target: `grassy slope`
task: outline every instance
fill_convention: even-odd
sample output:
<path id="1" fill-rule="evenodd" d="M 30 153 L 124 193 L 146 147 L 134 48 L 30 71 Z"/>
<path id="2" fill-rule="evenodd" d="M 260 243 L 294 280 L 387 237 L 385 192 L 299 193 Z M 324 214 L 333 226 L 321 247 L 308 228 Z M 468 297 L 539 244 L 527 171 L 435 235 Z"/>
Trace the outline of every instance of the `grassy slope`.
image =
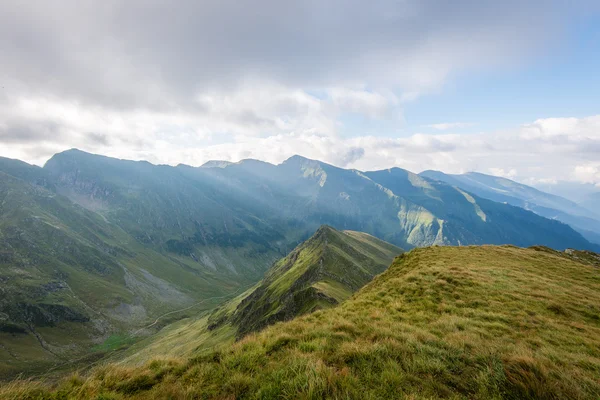
<path id="1" fill-rule="evenodd" d="M 186 318 L 166 326 L 157 333 L 136 343 L 122 353 L 118 353 L 107 359 L 116 361 L 122 365 L 141 365 L 157 357 L 188 357 L 201 354 L 222 348 L 231 344 L 235 341 L 236 330 L 232 325 L 226 324 L 216 329 L 208 330 L 208 315 L 201 315 L 200 317 Z M 221 312 L 228 313 L 233 312 L 239 303 L 260 285 L 257 284 L 240 295 L 220 306 Z"/>
<path id="2" fill-rule="evenodd" d="M 341 232 L 327 226 L 322 226 L 311 238 L 301 244 L 287 256 L 276 263 L 267 273 L 261 284 L 251 293 L 240 301 L 239 305 L 234 309 L 226 305 L 221 309 L 214 312 L 209 319 L 209 328 L 213 329 L 226 324 L 232 324 L 240 337 L 278 321 L 287 320 L 318 309 L 328 308 L 348 298 L 354 292 L 371 280 L 373 276 L 385 270 L 393 258 L 403 250 L 364 233 L 348 231 Z"/>
<path id="3" fill-rule="evenodd" d="M 78 358 L 89 352 L 90 347 L 106 338 L 110 342 L 112 335 L 130 335 L 132 329 L 151 323 L 158 315 L 193 304 L 199 300 L 223 296 L 252 281 L 246 277 L 232 277 L 230 273 L 205 267 L 192 259 L 159 252 L 137 241 L 117 226 L 106 222 L 101 216 L 76 205 L 65 198 L 37 185 L 29 183 L 0 171 L 0 376 L 7 376 L 23 371 L 31 373 Z M 189 312 L 193 315 L 216 306 L 217 301 L 207 300 Z M 27 177 L 42 173 L 41 169 L 26 168 L 18 164 L 12 169 L 28 172 L 16 175 Z M 225 253 L 229 249 L 217 249 L 212 254 Z M 95 346 L 101 353 L 106 346 Z M 272 258 L 261 261 L 267 266 Z"/>
<path id="4" fill-rule="evenodd" d="M 141 368 L 104 367 L 87 378 L 74 376 L 52 389 L 33 383 L 15 383 L 0 392 L 0 398 L 50 398 L 62 395 L 74 398 L 125 398 L 356 398 L 366 399 L 385 398 L 566 398 L 595 399 L 600 396 L 600 269 L 596 258 L 573 257 L 547 249 L 484 246 L 480 247 L 437 247 L 414 250 L 397 258 L 389 269 L 340 306 L 281 323 L 249 336 L 227 349 L 190 360 L 154 361 Z"/>
<path id="5" fill-rule="evenodd" d="M 203 316 L 198 319 L 186 319 L 164 328 L 160 333 L 134 345 L 124 355 L 120 355 L 123 364 L 135 365 L 153 358 L 159 355 L 173 357 L 196 355 L 231 344 L 236 338 L 275 322 L 292 318 L 319 308 L 328 308 L 347 299 L 359 288 L 371 280 L 374 275 L 383 271 L 395 256 L 401 253 L 401 249 L 361 232 L 347 231 L 341 232 L 324 225 L 309 239 L 301 244 L 286 257 L 275 263 L 263 281 L 215 310 L 209 317 Z"/>

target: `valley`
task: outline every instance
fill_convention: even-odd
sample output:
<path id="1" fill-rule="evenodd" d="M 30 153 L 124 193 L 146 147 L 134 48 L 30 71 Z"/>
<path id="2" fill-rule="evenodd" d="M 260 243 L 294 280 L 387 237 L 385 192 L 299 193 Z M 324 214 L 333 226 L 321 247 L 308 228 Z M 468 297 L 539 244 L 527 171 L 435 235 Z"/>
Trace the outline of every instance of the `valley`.
<path id="1" fill-rule="evenodd" d="M 345 306 L 374 277 L 384 272 L 397 255 L 419 247 L 481 245 L 545 246 L 564 259 L 563 250 L 597 251 L 598 247 L 568 225 L 519 207 L 495 201 L 483 192 L 479 198 L 475 190 L 397 168 L 367 172 L 347 170 L 296 155 L 278 166 L 250 159 L 235 163 L 212 162 L 197 168 L 181 165 L 175 167 L 115 159 L 72 150 L 56 155 L 42 168 L 11 159 L 0 159 L 0 279 L 3 285 L 0 300 L 0 376 L 9 380 L 18 374 L 55 380 L 75 369 L 90 375 L 103 365 L 118 368 L 140 368 L 157 358 L 185 360 L 204 356 L 232 348 L 273 325 Z"/>

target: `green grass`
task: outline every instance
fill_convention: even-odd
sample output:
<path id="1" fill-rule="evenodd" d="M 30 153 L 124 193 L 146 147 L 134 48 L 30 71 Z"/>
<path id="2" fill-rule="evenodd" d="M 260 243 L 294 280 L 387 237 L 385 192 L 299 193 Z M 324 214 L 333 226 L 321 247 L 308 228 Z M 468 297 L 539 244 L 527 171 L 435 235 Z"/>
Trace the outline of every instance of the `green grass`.
<path id="1" fill-rule="evenodd" d="M 135 398 L 144 399 L 181 398 L 318 399 L 322 398 L 493 399 L 596 399 L 600 397 L 600 270 L 597 266 L 578 262 L 565 254 L 539 249 L 483 246 L 479 247 L 437 247 L 414 250 L 397 258 L 390 268 L 338 307 L 313 313 L 285 323 L 279 323 L 223 349 L 188 360 L 155 360 L 143 366 L 134 368 L 111 365 L 100 368 L 87 377 L 74 376 L 54 386 L 31 382 L 15 382 L 0 390 L 0 398 L 46 399 L 69 398 Z"/>
<path id="2" fill-rule="evenodd" d="M 212 351 L 220 349 L 233 343 L 235 339 L 236 329 L 227 323 L 215 330 L 207 330 L 207 316 L 197 319 L 187 318 L 169 325 L 156 334 L 134 344 L 125 351 L 112 357 L 119 365 L 134 366 L 142 365 L 149 361 L 160 357 L 167 358 L 187 358 L 194 355 L 200 355 Z"/>
<path id="3" fill-rule="evenodd" d="M 332 306 L 349 298 L 351 294 L 368 282 L 377 274 L 385 270 L 394 257 L 402 252 L 401 249 L 365 233 L 349 231 L 340 232 L 328 226 L 324 225 L 310 238 L 298 246 L 287 256 L 278 261 L 266 274 L 264 279 L 254 290 L 243 297 L 237 299 L 235 307 L 226 304 L 212 314 L 209 319 L 209 329 L 228 323 L 235 328 L 239 337 L 279 321 L 288 320 L 296 316 Z"/>
<path id="4" fill-rule="evenodd" d="M 54 349 L 35 348 L 34 332 L 1 338 L 0 377 L 54 364 L 64 358 L 79 358 L 89 347 L 115 333 L 142 328 L 161 315 L 207 299 L 190 313 L 171 316 L 178 318 L 209 310 L 216 304 L 207 300 L 225 295 L 257 282 L 272 263 L 322 223 L 367 231 L 383 239 L 407 247 L 435 244 L 511 243 L 525 245 L 540 243 L 559 248 L 570 247 L 595 249 L 567 226 L 526 211 L 472 196 L 476 204 L 455 189 L 398 169 L 360 173 L 297 157 L 278 166 L 251 161 L 216 169 L 158 166 L 143 162 L 118 160 L 73 150 L 54 156 L 43 169 L 12 160 L 0 159 L 0 282 L 4 294 L 0 298 L 0 317 L 24 330 L 35 319 L 35 328 Z M 384 248 L 357 234 L 345 233 L 354 239 L 352 254 L 335 245 L 324 258 L 317 247 L 272 285 L 260 305 L 273 305 L 273 309 L 259 310 L 261 314 L 287 320 L 299 312 L 278 306 L 281 298 L 322 258 L 334 277 L 347 277 L 353 292 L 390 263 L 388 258 L 380 269 L 364 262 Z M 297 291 L 300 313 L 326 307 L 347 296 L 347 290 L 320 278 Z M 90 322 L 81 322 L 81 327 L 71 330 L 69 314 L 85 315 Z M 54 333 L 26 311 L 36 309 L 37 316 L 50 316 L 43 324 L 53 323 Z M 358 265 L 348 277 L 344 265 Z M 46 306 L 54 306 L 62 312 L 49 313 Z M 67 284 L 59 289 L 48 288 L 56 284 Z"/>
<path id="5" fill-rule="evenodd" d="M 361 287 L 377 272 L 383 271 L 401 250 L 394 246 L 363 233 L 349 231 L 341 232 L 325 226 L 314 237 L 303 243 L 287 257 L 276 263 L 263 282 L 255 285 L 235 298 L 223 304 L 208 316 L 185 319 L 164 327 L 160 332 L 136 343 L 124 352 L 115 355 L 111 360 L 118 360 L 121 365 L 137 365 L 156 357 L 188 357 L 201 354 L 231 344 L 240 333 L 248 329 L 246 322 L 270 324 L 278 321 L 271 317 L 282 308 L 286 306 L 284 298 L 297 296 L 294 308 L 284 319 L 310 312 L 317 308 L 328 308 L 349 298 L 356 289 L 347 284 L 353 276 Z M 323 294 L 334 302 L 324 300 L 314 295 L 310 289 Z M 248 318 L 238 318 L 248 310 L 257 311 Z M 333 252 L 337 256 L 332 258 L 324 257 L 325 252 Z M 309 279 L 297 281 L 302 275 Z M 265 287 L 268 291 L 261 297 Z M 310 295 L 304 295 L 308 288 Z M 240 306 L 245 299 L 245 304 Z"/>
<path id="6" fill-rule="evenodd" d="M 103 343 L 95 346 L 92 349 L 93 352 L 107 352 L 116 350 L 124 348 L 129 346 L 137 340 L 130 335 L 124 334 L 113 334 L 106 339 Z"/>
<path id="7" fill-rule="evenodd" d="M 196 248 L 198 256 L 216 260 L 212 267 L 200 263 L 191 258 L 171 254 L 134 238 L 121 227 L 51 191 L 0 172 L 0 283 L 2 290 L 0 297 L 0 320 L 18 328 L 19 332 L 12 334 L 0 331 L 0 379 L 6 379 L 19 373 L 32 374 L 84 356 L 105 347 L 95 345 L 98 341 L 113 340 L 109 336 L 150 325 L 159 315 L 196 304 L 188 313 L 177 313 L 168 318 L 181 318 L 214 308 L 227 295 L 256 281 L 258 277 L 278 256 L 275 251 L 254 254 L 250 245 L 233 248 L 206 246 Z M 254 275 L 230 271 L 234 266 L 252 269 Z M 165 318 L 152 328 L 159 328 L 169 321 Z M 74 323 L 70 315 L 85 316 Z M 47 345 L 40 345 L 36 333 Z M 140 332 L 144 336 L 154 331 L 149 330 Z"/>

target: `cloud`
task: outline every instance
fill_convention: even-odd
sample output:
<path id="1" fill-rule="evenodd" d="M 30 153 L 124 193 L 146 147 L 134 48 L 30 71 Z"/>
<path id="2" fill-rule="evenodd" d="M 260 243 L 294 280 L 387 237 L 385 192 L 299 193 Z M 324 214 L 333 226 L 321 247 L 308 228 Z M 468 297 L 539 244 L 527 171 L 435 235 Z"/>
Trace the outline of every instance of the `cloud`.
<path id="1" fill-rule="evenodd" d="M 343 167 L 345 167 L 349 164 L 350 164 L 354 163 L 362 158 L 365 154 L 365 149 L 360 147 L 351 147 L 351 148 L 347 150 L 343 157 L 339 160 L 338 164 Z"/>
<path id="2" fill-rule="evenodd" d="M 447 123 L 440 123 L 427 125 L 424 127 L 432 128 L 436 130 L 443 130 L 458 129 L 462 128 L 471 127 L 475 125 L 474 123 L 460 122 L 449 122 Z"/>
<path id="3" fill-rule="evenodd" d="M 503 134 L 453 135 L 415 133 L 406 137 L 392 137 L 401 123 L 402 105 L 425 93 L 441 89 L 448 78 L 459 73 L 516 66 L 553 47 L 566 23 L 587 10 L 585 4 L 575 8 L 557 1 L 487 1 L 377 0 L 368 3 L 356 0 L 308 1 L 257 0 L 246 6 L 232 0 L 178 1 L 176 6 L 165 0 L 52 1 L 4 0 L 0 14 L 0 34 L 2 91 L 0 95 L 0 154 L 42 165 L 53 153 L 74 147 L 97 153 L 161 163 L 198 165 L 211 158 L 234 160 L 251 157 L 277 162 L 297 153 L 347 167 L 367 169 L 401 166 L 417 171 L 428 167 L 452 171 L 498 168 L 529 174 L 534 161 L 547 166 L 552 155 L 553 165 L 534 176 L 575 174 L 575 167 L 591 161 L 600 148 L 597 137 L 589 133 L 598 123 L 597 118 L 540 120 Z M 392 132 L 345 136 L 348 113 L 373 120 L 394 121 Z M 433 124 L 432 129 L 445 130 L 467 127 L 463 122 Z"/>
<path id="4" fill-rule="evenodd" d="M 284 134 L 268 137 L 246 137 L 236 143 L 227 143 L 187 150 L 184 157 L 190 163 L 197 165 L 209 159 L 223 159 L 234 161 L 244 158 L 256 158 L 278 164 L 295 153 L 343 167 L 364 170 L 384 169 L 396 166 L 419 172 L 426 169 L 436 169 L 451 173 L 461 173 L 475 171 L 501 176 L 527 183 L 542 183 L 570 180 L 600 184 L 600 164 L 597 160 L 597 154 L 591 153 L 579 146 L 564 146 L 569 142 L 548 140 L 545 132 L 539 137 L 523 139 L 523 134 L 531 124 L 525 124 L 510 130 L 477 134 L 439 134 L 435 135 L 417 134 L 400 138 L 369 136 L 346 138 L 335 136 L 316 136 L 309 133 L 301 134 Z M 570 125 L 575 131 L 572 141 L 578 142 L 585 138 L 585 142 L 600 144 L 600 115 L 579 119 L 576 125 Z M 572 135 L 568 129 L 562 132 L 567 138 Z M 550 121 L 538 120 L 542 127 Z"/>
<path id="5" fill-rule="evenodd" d="M 488 168 L 489 172 L 493 175 L 501 177 L 510 179 L 515 178 L 518 174 L 517 175 L 517 170 L 513 168 L 507 171 L 506 170 L 502 168 L 492 167 L 493 168 Z"/>
<path id="6" fill-rule="evenodd" d="M 368 4 L 359 0 L 305 1 L 257 0 L 246 6 L 232 0 L 178 1 L 176 6 L 165 0 L 97 1 L 93 0 L 40 2 L 32 0 L 4 0 L 0 17 L 0 46 L 3 56 L 0 72 L 10 96 L 55 97 L 116 109 L 178 110 L 184 108 L 196 111 L 195 96 L 210 91 L 231 91 L 250 82 L 270 82 L 288 87 L 312 89 L 368 87 L 400 90 L 403 98 L 438 86 L 453 72 L 517 63 L 537 53 L 551 42 L 571 14 L 584 11 L 555 2 L 538 1 L 520 2 L 511 0 L 502 2 L 462 0 L 458 2 L 377 0 Z M 530 15 L 536 15 L 536 25 L 531 24 Z"/>
<path id="7" fill-rule="evenodd" d="M 573 177 L 578 181 L 585 183 L 590 183 L 595 185 L 600 186 L 600 162 L 589 162 L 584 164 L 575 166 L 573 172 Z"/>
<path id="8" fill-rule="evenodd" d="M 42 135 L 29 137 L 18 145 L 3 140 L 4 132 L 0 127 L 0 140 L 5 142 L 0 148 L 0 155 L 23 159 L 42 165 L 53 153 L 73 147 L 121 158 L 148 160 L 155 163 L 200 165 L 211 159 L 235 161 L 251 157 L 278 164 L 295 153 L 342 167 L 364 170 L 384 169 L 396 166 L 419 172 L 426 169 L 436 169 L 451 173 L 475 171 L 506 177 L 529 184 L 570 180 L 600 185 L 600 164 L 597 160 L 597 152 L 588 152 L 588 146 L 600 147 L 600 115 L 577 119 L 575 124 L 571 118 L 534 121 L 541 127 L 536 135 L 529 135 L 530 123 L 506 131 L 471 134 L 416 134 L 399 138 L 376 136 L 343 137 L 332 132 L 326 135 L 309 128 L 317 123 L 300 120 L 287 120 L 283 125 L 298 127 L 295 131 L 275 129 L 268 135 L 245 134 L 243 122 L 236 135 L 199 138 L 203 129 L 186 131 L 190 127 L 210 123 L 205 115 L 199 116 L 166 114 L 157 126 L 154 118 L 143 112 L 133 112 L 124 117 L 120 114 L 99 116 L 94 112 L 86 113 L 84 109 L 54 108 L 44 109 L 44 103 L 36 104 L 41 125 L 45 123 L 50 115 L 60 115 L 58 123 L 50 124 L 47 132 L 41 129 Z M 300 105 L 285 105 L 290 109 L 306 107 L 313 110 L 310 118 L 317 121 L 335 108 L 330 100 L 298 96 Z M 78 134 L 80 126 L 96 125 L 100 128 L 93 133 Z M 57 135 L 70 138 L 68 143 L 60 143 L 53 138 Z M 563 125 L 560 135 L 555 135 L 552 126 Z M 334 127 L 324 124 L 324 130 Z M 274 111 L 270 118 L 279 114 Z M 70 121 L 69 115 L 77 116 Z"/>
<path id="9" fill-rule="evenodd" d="M 392 106 L 397 105 L 399 101 L 393 93 L 385 93 L 385 94 L 364 90 L 360 90 L 344 88 L 333 88 L 328 90 L 328 95 L 332 102 L 340 111 L 361 114 L 373 118 L 384 116 L 390 110 Z"/>

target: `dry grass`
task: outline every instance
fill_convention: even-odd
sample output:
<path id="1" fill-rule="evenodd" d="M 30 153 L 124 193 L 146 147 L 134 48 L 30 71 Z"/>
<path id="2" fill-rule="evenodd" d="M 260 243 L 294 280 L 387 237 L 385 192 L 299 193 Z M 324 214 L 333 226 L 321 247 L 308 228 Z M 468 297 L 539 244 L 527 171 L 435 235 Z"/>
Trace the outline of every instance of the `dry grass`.
<path id="1" fill-rule="evenodd" d="M 32 382 L 15 382 L 0 389 L 0 399 L 38 399 L 86 398 L 107 399 L 135 398 L 142 399 L 250 398 L 257 399 L 284 398 L 294 399 L 345 398 L 375 399 L 388 398 L 426 399 L 441 398 L 497 399 L 600 399 L 600 268 L 575 262 L 552 252 L 505 247 L 437 247 L 414 250 L 396 259 L 390 268 L 342 305 L 270 327 L 260 333 L 251 335 L 224 350 L 190 360 L 155 360 L 140 368 L 102 367 L 86 377 L 72 376 L 54 387 Z"/>

